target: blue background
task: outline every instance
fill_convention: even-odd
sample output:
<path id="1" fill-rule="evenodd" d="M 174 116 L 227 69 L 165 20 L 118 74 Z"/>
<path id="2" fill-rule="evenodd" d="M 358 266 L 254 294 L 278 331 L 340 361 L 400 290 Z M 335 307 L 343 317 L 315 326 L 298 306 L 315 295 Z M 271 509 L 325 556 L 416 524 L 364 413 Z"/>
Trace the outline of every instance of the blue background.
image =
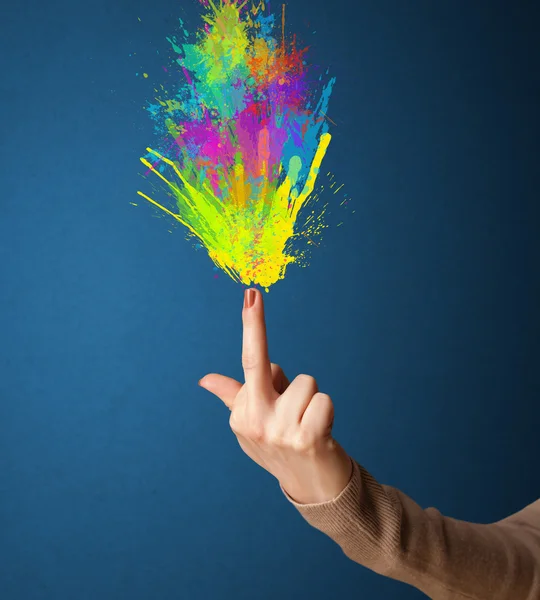
<path id="1" fill-rule="evenodd" d="M 180 15 L 191 30 L 199 24 L 197 3 L 104 1 L 80 2 L 22 0 L 4 5 L 0 35 L 1 163 L 0 236 L 0 596 L 2 600 L 225 599 L 421 598 L 419 591 L 377 575 L 347 559 L 331 540 L 306 524 L 281 493 L 274 479 L 243 454 L 228 426 L 228 409 L 196 383 L 212 370 L 240 378 L 242 286 L 213 271 L 209 258 L 186 242 L 182 233 L 136 195 L 137 190 L 151 191 L 137 159 L 154 140 L 151 122 L 142 108 L 163 76 L 161 64 Z M 367 0 L 359 3 L 295 0 L 287 6 L 287 26 L 312 46 L 310 61 L 329 66 L 337 81 L 330 107 L 334 137 L 325 163 L 351 194 L 356 212 L 340 213 L 344 225 L 328 230 L 308 269 L 295 268 L 265 296 L 271 356 L 292 378 L 303 371 L 313 375 L 336 402 L 335 438 L 383 483 L 397 486 L 419 503 L 460 519 L 489 523 L 518 510 L 540 496 L 539 387 L 539 86 L 538 11 L 532 2 Z"/>

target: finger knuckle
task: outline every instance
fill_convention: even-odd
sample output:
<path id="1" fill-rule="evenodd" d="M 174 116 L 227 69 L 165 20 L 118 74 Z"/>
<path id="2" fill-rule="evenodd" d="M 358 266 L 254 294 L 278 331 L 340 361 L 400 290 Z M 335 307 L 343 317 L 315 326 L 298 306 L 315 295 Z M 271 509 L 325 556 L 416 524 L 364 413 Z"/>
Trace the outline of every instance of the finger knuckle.
<path id="1" fill-rule="evenodd" d="M 320 393 L 316 393 L 311 401 L 316 400 L 318 407 L 318 409 L 328 415 L 333 417 L 334 411 L 334 406 L 331 398 L 328 394 Z"/>
<path id="2" fill-rule="evenodd" d="M 267 437 L 265 429 L 263 425 L 258 423 L 254 423 L 249 426 L 247 433 L 247 437 L 258 444 L 264 443 Z"/>
<path id="3" fill-rule="evenodd" d="M 320 392 L 317 392 L 314 396 L 319 403 L 332 405 L 331 397 L 328 394 Z"/>
<path id="4" fill-rule="evenodd" d="M 291 439 L 291 446 L 294 451 L 301 454 L 308 455 L 313 452 L 314 448 L 314 443 L 313 436 L 307 432 L 303 430 L 299 430 Z"/>
<path id="5" fill-rule="evenodd" d="M 258 365 L 258 361 L 256 357 L 254 355 L 250 354 L 243 354 L 241 359 L 242 363 L 242 366 L 244 370 L 251 370 L 257 367 Z"/>
<path id="6" fill-rule="evenodd" d="M 285 444 L 285 440 L 283 435 L 279 430 L 269 431 L 266 438 L 266 443 L 270 446 L 278 448 L 282 448 Z"/>
<path id="7" fill-rule="evenodd" d="M 309 375 L 305 374 L 299 374 L 296 378 L 296 380 L 300 382 L 304 385 L 315 385 L 316 383 L 315 378 Z"/>

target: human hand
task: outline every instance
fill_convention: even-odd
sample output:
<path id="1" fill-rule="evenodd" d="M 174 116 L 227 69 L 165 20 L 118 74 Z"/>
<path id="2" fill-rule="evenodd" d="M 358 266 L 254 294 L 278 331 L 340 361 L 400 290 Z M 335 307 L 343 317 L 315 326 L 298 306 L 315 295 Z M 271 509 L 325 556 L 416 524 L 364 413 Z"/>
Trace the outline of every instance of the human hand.
<path id="1" fill-rule="evenodd" d="M 280 367 L 269 360 L 262 294 L 257 289 L 250 289 L 245 292 L 244 308 L 242 313 L 243 329 L 242 363 L 245 379 L 245 385 L 227 376 L 211 373 L 201 379 L 198 384 L 220 398 L 231 411 L 229 424 L 244 452 L 253 460 L 276 478 L 287 493 L 297 502 L 303 504 L 326 502 L 336 497 L 348 485 L 352 472 L 352 461 L 345 451 L 332 437 L 334 409 L 330 396 L 319 392 L 315 379 L 307 375 L 299 375 L 290 384 Z"/>

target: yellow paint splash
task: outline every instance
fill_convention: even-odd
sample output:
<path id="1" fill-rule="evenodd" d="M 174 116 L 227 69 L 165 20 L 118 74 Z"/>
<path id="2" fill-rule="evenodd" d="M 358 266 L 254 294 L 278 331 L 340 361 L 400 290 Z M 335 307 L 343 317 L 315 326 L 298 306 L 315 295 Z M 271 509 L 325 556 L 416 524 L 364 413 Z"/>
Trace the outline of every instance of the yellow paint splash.
<path id="1" fill-rule="evenodd" d="M 178 201 L 178 206 L 184 209 L 175 214 L 139 190 L 139 195 L 184 225 L 207 248 L 210 258 L 234 280 L 249 285 L 258 284 L 267 290 L 271 285 L 284 278 L 287 265 L 299 259 L 286 253 L 286 244 L 293 236 L 298 213 L 313 191 L 319 170 L 332 136 L 326 133 L 321 136 L 304 188 L 300 191 L 296 186 L 296 178 L 302 164 L 299 156 L 291 157 L 287 176 L 270 199 L 260 196 L 256 202 L 247 205 L 243 200 L 249 196 L 249 188 L 242 176 L 242 164 L 236 165 L 234 185 L 231 191 L 232 202 L 224 204 L 214 194 L 209 186 L 205 185 L 203 191 L 191 185 L 175 163 L 150 148 L 148 152 L 171 167 L 183 186 L 171 182 L 145 158 L 141 158 L 141 162 L 166 183 Z M 318 233 L 323 226 L 317 218 L 310 229 L 312 234 Z"/>

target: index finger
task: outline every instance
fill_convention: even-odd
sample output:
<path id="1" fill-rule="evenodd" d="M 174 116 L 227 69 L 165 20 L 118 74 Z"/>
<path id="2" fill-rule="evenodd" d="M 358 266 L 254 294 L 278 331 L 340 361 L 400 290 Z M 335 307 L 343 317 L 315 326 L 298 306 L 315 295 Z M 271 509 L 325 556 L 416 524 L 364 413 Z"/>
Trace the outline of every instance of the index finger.
<path id="1" fill-rule="evenodd" d="M 243 312 L 242 310 L 243 329 L 242 364 L 248 393 L 248 397 L 253 398 L 271 399 L 273 387 L 272 380 L 271 364 L 269 359 L 264 312 L 264 304 L 262 295 L 255 287 L 245 291 Z"/>

